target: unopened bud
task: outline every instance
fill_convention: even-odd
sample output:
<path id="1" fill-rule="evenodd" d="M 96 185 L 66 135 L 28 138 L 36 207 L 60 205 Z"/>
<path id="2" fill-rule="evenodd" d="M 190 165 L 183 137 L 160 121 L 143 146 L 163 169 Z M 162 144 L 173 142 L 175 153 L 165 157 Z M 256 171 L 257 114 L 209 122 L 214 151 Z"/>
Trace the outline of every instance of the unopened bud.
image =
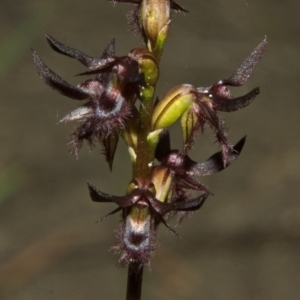
<path id="1" fill-rule="evenodd" d="M 164 43 L 167 36 L 168 29 L 170 22 L 170 0 L 142 0 L 141 10 L 140 21 L 144 36 L 147 42 L 148 49 L 155 54 L 158 59 L 161 54 Z"/>
<path id="2" fill-rule="evenodd" d="M 153 131 L 166 128 L 173 124 L 188 108 L 196 99 L 195 90 L 193 86 L 186 84 L 177 86 L 168 92 L 162 100 L 158 102 L 154 109 L 152 121 L 152 129 Z"/>
<path id="3" fill-rule="evenodd" d="M 159 75 L 158 63 L 157 63 L 156 59 L 151 52 L 150 52 L 145 48 L 135 48 L 130 52 L 129 56 L 133 59 L 138 62 L 140 75 L 143 75 L 143 85 L 146 86 L 154 86 L 156 83 L 158 79 Z"/>

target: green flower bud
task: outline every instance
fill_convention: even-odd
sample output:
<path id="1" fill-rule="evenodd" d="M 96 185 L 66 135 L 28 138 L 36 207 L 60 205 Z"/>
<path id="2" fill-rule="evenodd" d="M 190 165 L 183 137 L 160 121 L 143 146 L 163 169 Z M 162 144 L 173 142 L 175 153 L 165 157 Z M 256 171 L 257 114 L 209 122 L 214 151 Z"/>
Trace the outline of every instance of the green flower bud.
<path id="1" fill-rule="evenodd" d="M 195 91 L 196 92 L 194 87 L 187 84 L 177 86 L 168 92 L 162 100 L 158 102 L 154 109 L 152 121 L 152 129 L 153 131 L 166 128 L 173 124 L 189 107 L 196 99 Z"/>
<path id="2" fill-rule="evenodd" d="M 143 33 L 147 41 L 147 45 L 149 50 L 155 54 L 155 55 L 159 60 L 165 40 L 166 39 L 170 21 L 170 0 L 142 0 L 140 20 Z"/>
<path id="3" fill-rule="evenodd" d="M 144 85 L 147 86 L 155 86 L 159 76 L 159 70 L 157 61 L 151 52 L 150 52 L 145 48 L 136 48 L 130 52 L 129 57 L 130 57 L 138 62 L 140 70 L 140 73 L 143 74 L 144 78 Z"/>

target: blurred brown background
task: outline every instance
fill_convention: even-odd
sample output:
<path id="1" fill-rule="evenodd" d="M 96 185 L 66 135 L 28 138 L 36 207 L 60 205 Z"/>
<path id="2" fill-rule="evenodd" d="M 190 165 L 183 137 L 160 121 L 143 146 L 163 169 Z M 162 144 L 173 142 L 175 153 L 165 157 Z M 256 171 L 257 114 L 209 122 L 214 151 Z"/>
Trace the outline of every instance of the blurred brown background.
<path id="1" fill-rule="evenodd" d="M 143 299 L 276 300 L 299 300 L 300 288 L 300 226 L 299 181 L 300 161 L 299 134 L 300 24 L 299 19 L 300 1 L 232 0 L 207 1 L 177 0 L 191 12 L 187 15 L 175 14 L 162 62 L 162 68 L 158 94 L 162 95 L 178 83 L 189 83 L 199 86 L 207 86 L 219 79 L 228 77 L 261 41 L 267 34 L 269 42 L 269 50 L 244 87 L 233 91 L 238 96 L 257 86 L 261 87 L 261 95 L 250 106 L 239 112 L 224 115 L 231 141 L 235 142 L 247 134 L 247 143 L 240 158 L 227 171 L 201 180 L 215 192 L 202 209 L 178 229 L 181 239 L 177 238 L 161 225 L 159 232 L 160 247 L 152 261 L 152 271 L 145 271 Z M 33 67 L 30 48 L 36 49 L 46 64 L 71 83 L 79 82 L 73 75 L 85 69 L 77 62 L 54 53 L 45 42 L 44 32 L 51 34 L 60 41 L 95 56 L 99 55 L 112 36 L 117 40 L 117 55 L 123 55 L 141 42 L 129 33 L 125 14 L 131 6 L 118 4 L 115 8 L 105 0 L 70 1 L 0 0 L 0 82 L 1 100 L 0 134 L 1 138 L 0 177 L 0 298 L 5 300 L 96 299 L 125 299 L 126 269 L 115 268 L 118 257 L 107 250 L 115 241 L 114 233 L 120 218 L 116 215 L 99 224 L 94 223 L 98 218 L 113 209 L 113 205 L 92 203 L 88 196 L 86 181 L 91 182 L 104 191 L 119 194 L 123 193 L 130 176 L 130 164 L 125 147 L 121 142 L 114 164 L 114 171 L 111 175 L 98 147 L 91 154 L 84 145 L 78 161 L 68 154 L 67 142 L 75 124 L 57 125 L 58 120 L 79 104 L 55 92 L 41 82 Z M 200 138 L 192 154 L 193 159 L 203 159 L 218 151 L 209 132 Z"/>

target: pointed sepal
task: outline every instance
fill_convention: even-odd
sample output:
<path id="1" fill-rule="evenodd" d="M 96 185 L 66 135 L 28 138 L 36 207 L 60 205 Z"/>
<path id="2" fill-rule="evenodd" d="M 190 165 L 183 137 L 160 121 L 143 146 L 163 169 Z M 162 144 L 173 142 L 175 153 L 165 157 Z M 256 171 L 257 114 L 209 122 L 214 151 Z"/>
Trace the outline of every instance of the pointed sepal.
<path id="1" fill-rule="evenodd" d="M 45 65 L 38 55 L 33 49 L 32 52 L 35 67 L 40 78 L 49 86 L 63 95 L 76 100 L 83 100 L 89 98 L 89 93 L 85 92 L 82 88 L 73 86 L 64 80 Z"/>
<path id="2" fill-rule="evenodd" d="M 205 176 L 214 174 L 223 170 L 226 168 L 234 161 L 238 158 L 244 146 L 247 137 L 243 137 L 237 144 L 233 146 L 233 150 L 227 158 L 226 165 L 224 165 L 223 157 L 223 153 L 221 151 L 216 153 L 210 157 L 204 162 L 198 163 L 192 160 L 187 156 L 185 157 L 184 166 L 186 173 L 192 176 Z"/>
<path id="3" fill-rule="evenodd" d="M 90 195 L 90 198 L 95 202 L 105 203 L 112 202 L 116 203 L 119 207 L 124 208 L 129 206 L 133 204 L 127 199 L 130 199 L 126 196 L 116 196 L 109 194 L 104 193 L 99 190 L 94 186 L 87 182 Z"/>
<path id="4" fill-rule="evenodd" d="M 214 106 L 216 110 L 220 111 L 231 112 L 239 110 L 249 105 L 255 98 L 260 92 L 259 88 L 255 88 L 247 94 L 243 96 L 231 99 L 224 98 L 220 97 L 214 97 Z"/>
<path id="5" fill-rule="evenodd" d="M 80 51 L 65 45 L 59 42 L 52 37 L 50 35 L 46 34 L 46 38 L 48 42 L 52 49 L 59 53 L 78 60 L 80 62 L 85 66 L 93 70 L 101 68 L 103 68 L 103 66 L 108 64 L 114 62 L 115 59 L 111 57 L 107 56 L 106 58 L 102 58 L 102 59 L 92 57 Z"/>
<path id="6" fill-rule="evenodd" d="M 240 66 L 231 76 L 228 80 L 223 80 L 225 85 L 238 86 L 240 86 L 244 84 L 247 80 L 258 63 L 266 52 L 268 43 L 266 36 L 265 38 L 253 51 L 249 56 Z"/>
<path id="7" fill-rule="evenodd" d="M 205 193 L 195 198 L 190 200 L 184 201 L 174 202 L 173 206 L 173 210 L 176 211 L 194 211 L 200 209 L 203 205 L 205 201 L 209 195 L 209 193 Z"/>
<path id="8" fill-rule="evenodd" d="M 103 139 L 103 153 L 111 171 L 112 171 L 112 167 L 114 158 L 118 143 L 119 139 L 119 135 L 118 132 L 114 131 L 111 132 L 113 133 L 111 133 Z"/>

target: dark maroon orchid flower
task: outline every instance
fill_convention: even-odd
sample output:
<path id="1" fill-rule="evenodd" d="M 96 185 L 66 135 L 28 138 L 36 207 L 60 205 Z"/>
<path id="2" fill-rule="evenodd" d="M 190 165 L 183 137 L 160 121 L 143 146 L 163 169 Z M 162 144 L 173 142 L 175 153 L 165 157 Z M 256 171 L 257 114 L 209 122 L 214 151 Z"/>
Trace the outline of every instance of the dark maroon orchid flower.
<path id="1" fill-rule="evenodd" d="M 72 135 L 71 147 L 71 151 L 77 155 L 79 147 L 85 139 L 91 147 L 98 140 L 103 146 L 106 159 L 111 167 L 118 140 L 119 131 L 125 127 L 125 122 L 131 115 L 134 108 L 133 104 L 139 93 L 139 87 L 143 82 L 143 75 L 140 73 L 138 61 L 132 55 L 121 57 L 115 57 L 115 42 L 113 40 L 108 44 L 100 58 L 95 58 L 87 55 L 77 50 L 62 44 L 50 36 L 46 35 L 47 40 L 52 49 L 59 53 L 76 59 L 91 70 L 80 75 L 96 74 L 96 78 L 87 80 L 76 86 L 71 85 L 56 74 L 44 64 L 35 51 L 33 51 L 34 64 L 39 75 L 45 83 L 63 95 L 76 100 L 88 100 L 84 105 L 76 109 L 67 115 L 60 121 L 65 123 L 76 120 L 80 122 L 80 125 Z"/>
<path id="2" fill-rule="evenodd" d="M 167 213 L 182 211 L 193 211 L 199 209 L 203 204 L 209 194 L 203 194 L 196 198 L 186 201 L 175 201 L 171 203 L 163 203 L 155 198 L 155 189 L 153 184 L 142 184 L 135 180 L 132 182 L 133 190 L 124 196 L 115 196 L 101 192 L 93 186 L 88 184 L 91 199 L 96 202 L 113 202 L 117 204 L 118 208 L 114 210 L 99 221 L 119 211 L 123 210 L 123 220 L 125 220 L 121 225 L 120 229 L 117 234 L 120 243 L 112 248 L 120 254 L 119 264 L 124 265 L 131 261 L 139 261 L 140 263 L 149 264 L 150 256 L 152 252 L 156 249 L 156 227 L 161 222 L 176 235 L 178 234 L 168 224 L 164 217 Z"/>
<path id="3" fill-rule="evenodd" d="M 241 109 L 250 104 L 259 93 L 259 88 L 254 89 L 246 95 L 240 97 L 234 98 L 227 86 L 242 86 L 247 80 L 255 67 L 264 54 L 267 48 L 267 41 L 266 37 L 254 50 L 250 55 L 233 74 L 229 79 L 221 80 L 211 86 L 206 88 L 200 87 L 195 90 L 191 91 L 195 95 L 196 99 L 182 117 L 182 127 L 184 131 L 185 141 L 185 150 L 189 150 L 193 144 L 199 128 L 204 129 L 204 125 L 207 124 L 214 132 L 216 137 L 222 148 L 224 162 L 225 166 L 233 152 L 235 151 L 227 138 L 224 126 L 224 121 L 219 118 L 218 111 L 232 112 Z"/>
<path id="4" fill-rule="evenodd" d="M 198 176 L 208 176 L 219 172 L 228 167 L 231 163 L 237 159 L 241 152 L 245 143 L 246 137 L 242 138 L 234 147 L 231 153 L 227 158 L 225 166 L 224 163 L 222 151 L 216 153 L 203 162 L 199 163 L 194 161 L 187 155 L 177 150 L 171 150 L 169 132 L 165 129 L 160 135 L 160 139 L 155 154 L 156 158 L 161 164 L 163 166 L 169 169 L 173 176 L 173 188 L 178 198 L 178 195 L 183 193 L 182 189 L 196 190 L 209 193 L 208 189 L 193 177 Z"/>

